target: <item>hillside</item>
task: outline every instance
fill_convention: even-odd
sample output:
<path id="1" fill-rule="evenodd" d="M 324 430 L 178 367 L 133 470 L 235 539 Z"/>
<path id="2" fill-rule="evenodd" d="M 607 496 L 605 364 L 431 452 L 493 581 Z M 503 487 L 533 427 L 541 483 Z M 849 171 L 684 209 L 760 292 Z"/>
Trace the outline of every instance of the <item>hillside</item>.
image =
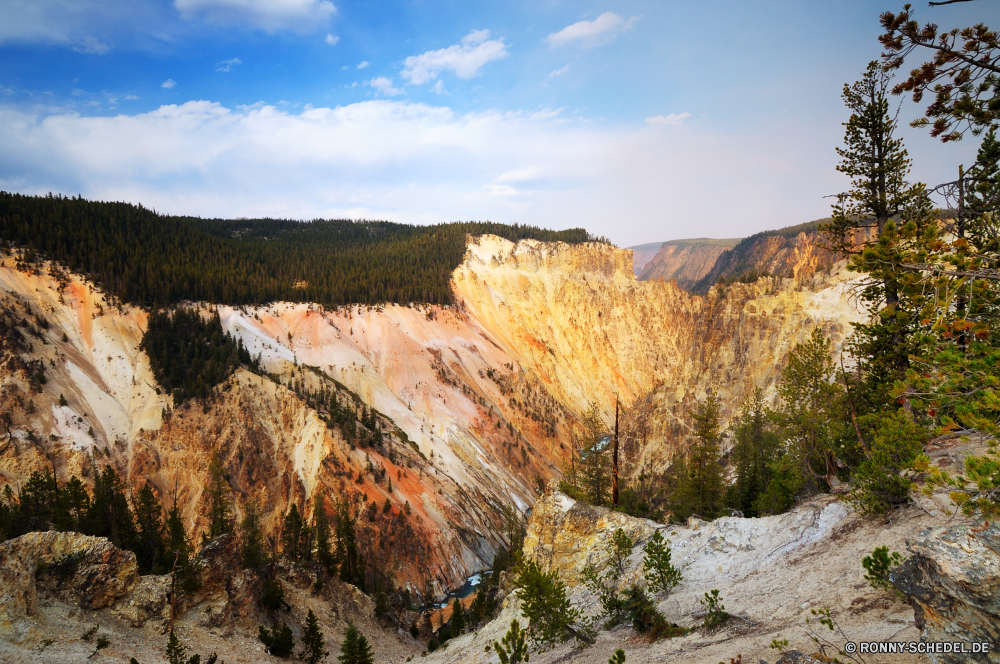
<path id="1" fill-rule="evenodd" d="M 0 192 L 0 240 L 30 250 L 24 258 L 31 263 L 36 255 L 56 261 L 94 281 L 123 302 L 156 308 L 184 301 L 202 301 L 230 305 L 263 304 L 276 301 L 311 302 L 326 305 L 394 303 L 451 303 L 449 279 L 465 253 L 466 235 L 490 233 L 515 241 L 526 238 L 577 243 L 595 239 L 583 230 L 552 231 L 526 226 L 478 222 L 415 226 L 382 221 L 245 219 L 229 220 L 166 216 L 132 204 L 95 202 L 58 196 L 38 197 Z"/>
<path id="2" fill-rule="evenodd" d="M 704 295 L 715 283 L 752 282 L 763 275 L 797 279 L 808 278 L 817 271 L 829 269 L 838 258 L 819 245 L 818 226 L 826 220 L 818 220 L 807 223 L 755 234 L 736 243 L 731 250 L 720 254 L 714 265 L 703 276 L 690 286 L 691 292 Z"/>
<path id="3" fill-rule="evenodd" d="M 688 290 L 697 282 L 710 272 L 717 262 L 718 258 L 740 242 L 740 239 L 715 239 L 700 238 L 665 242 L 637 275 L 640 280 L 649 280 L 662 279 L 666 281 L 676 279 L 679 287 Z"/>
<path id="4" fill-rule="evenodd" d="M 51 264 L 30 264 L 8 252 L 0 261 L 3 314 L 25 343 L 5 347 L 0 362 L 0 412 L 10 413 L 12 444 L 0 461 L 3 483 L 17 485 L 55 458 L 60 482 L 81 475 L 93 453 L 136 486 L 148 481 L 165 501 L 176 483 L 187 527 L 196 535 L 205 530 L 207 463 L 218 450 L 240 514 L 246 501 L 258 500 L 265 510 L 265 527 L 275 533 L 292 503 L 308 514 L 315 493 L 346 500 L 369 517 L 359 524 L 370 565 L 422 594 L 429 583 L 436 594 L 489 565 L 502 538 L 500 506 L 529 507 L 539 481 L 558 476 L 582 413 L 593 399 L 610 422 L 616 393 L 628 409 L 638 404 L 648 435 L 628 447 L 626 473 L 660 472 L 686 440 L 681 422 L 691 404 L 712 389 L 720 398 L 725 418 L 756 384 L 773 394 L 774 382 L 790 348 L 819 324 L 839 344 L 860 315 L 843 297 L 846 275 L 806 283 L 769 279 L 700 298 L 663 282 L 636 282 L 629 252 L 602 243 L 566 244 L 483 236 L 472 241 L 452 279 L 456 306 L 354 306 L 328 310 L 302 302 L 252 306 L 201 305 L 203 313 L 218 312 L 223 331 L 233 335 L 270 378 L 240 368 L 201 400 L 170 410 L 172 398 L 159 386 L 141 343 L 150 312 L 138 306 L 120 305 L 86 279 Z M 347 420 L 333 418 L 322 395 L 338 394 L 339 410 L 353 404 Z M 380 428 L 383 442 L 357 446 L 361 428 L 369 438 Z M 374 409 L 377 422 L 362 423 L 364 409 Z M 26 368 L 44 366 L 43 384 Z"/>

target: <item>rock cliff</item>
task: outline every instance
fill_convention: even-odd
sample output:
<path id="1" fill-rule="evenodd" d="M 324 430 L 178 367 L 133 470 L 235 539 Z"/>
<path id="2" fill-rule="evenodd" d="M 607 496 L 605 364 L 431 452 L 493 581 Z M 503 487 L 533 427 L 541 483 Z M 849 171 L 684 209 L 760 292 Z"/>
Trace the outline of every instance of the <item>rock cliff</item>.
<path id="1" fill-rule="evenodd" d="M 685 290 L 689 290 L 709 273 L 717 263 L 719 258 L 738 243 L 740 239 L 724 240 L 694 239 L 696 240 L 677 240 L 663 243 L 656 255 L 649 259 L 637 276 L 641 280 L 649 280 L 662 279 L 666 281 L 676 280 L 679 287 Z"/>
<path id="2" fill-rule="evenodd" d="M 672 563 L 682 571 L 682 581 L 671 593 L 655 598 L 665 619 L 685 627 L 698 627 L 705 607 L 699 602 L 710 589 L 719 589 L 726 610 L 735 616 L 723 630 L 696 630 L 685 636 L 651 643 L 627 627 L 599 631 L 595 645 L 576 651 L 567 643 L 547 652 L 531 654 L 531 661 L 546 664 L 567 661 L 603 664 L 616 647 L 625 648 L 629 663 L 676 661 L 712 664 L 742 655 L 744 662 L 776 661 L 781 654 L 769 648 L 772 639 L 788 639 L 787 650 L 810 654 L 820 651 L 809 632 L 829 640 L 824 657 L 809 659 L 789 654 L 783 662 L 829 661 L 847 641 L 915 641 L 921 636 L 910 607 L 882 591 L 873 590 L 864 579 L 861 561 L 877 544 L 899 549 L 914 531 L 942 524 L 948 517 L 914 508 L 903 511 L 890 524 L 865 521 L 834 496 L 819 496 L 782 515 L 753 519 L 729 517 L 707 522 L 692 519 L 683 526 L 662 525 L 574 501 L 551 487 L 533 506 L 523 552 L 549 570 L 557 570 L 574 606 L 587 615 L 597 614 L 600 604 L 579 578 L 588 563 L 600 568 L 608 563 L 607 541 L 614 530 L 620 528 L 635 541 L 625 574 L 620 578 L 622 587 L 642 581 L 643 548 L 657 528 L 672 548 Z M 427 662 L 485 664 L 491 659 L 483 652 L 484 644 L 502 636 L 513 618 L 520 616 L 516 594 L 507 598 L 503 614 L 478 632 L 450 642 L 447 652 L 430 654 Z M 835 635 L 817 624 L 812 610 L 829 609 L 843 632 Z M 927 657 L 906 655 L 906 659 L 864 656 L 868 664 L 899 661 L 928 662 Z"/>
<path id="3" fill-rule="evenodd" d="M 989 643 L 990 652 L 936 653 L 931 659 L 944 664 L 957 664 L 967 662 L 1000 663 L 1000 544 L 1000 526 L 986 522 L 978 525 L 942 526 L 927 529 L 906 542 L 911 556 L 889 576 L 894 586 L 908 598 L 913 607 L 916 625 L 921 629 L 921 641 L 933 643 L 963 644 L 967 651 L 975 644 Z"/>
<path id="4" fill-rule="evenodd" d="M 314 305 L 281 303 L 240 308 L 193 305 L 219 313 L 224 327 L 260 358 L 271 379 L 240 370 L 221 386 L 218 398 L 169 411 L 169 397 L 158 388 L 140 344 L 148 312 L 112 301 L 93 284 L 54 265 L 16 270 L 9 254 L 0 261 L 0 311 L 11 339 L 0 348 L 0 413 L 10 414 L 10 426 L 0 439 L 0 482 L 17 486 L 33 471 L 55 468 L 61 482 L 75 474 L 89 481 L 90 459 L 114 465 L 134 486 L 148 481 L 163 499 L 176 489 L 188 527 L 196 534 L 203 531 L 207 466 L 213 453 L 220 454 L 240 512 L 249 499 L 265 507 L 265 526 L 273 533 L 293 502 L 309 515 L 314 494 L 345 500 L 367 517 L 358 522 L 371 562 L 421 593 L 429 581 L 437 593 L 488 566 L 502 539 L 500 505 L 525 509 L 535 500 L 538 482 L 555 477 L 568 455 L 580 413 L 595 399 L 610 422 L 616 394 L 631 411 L 629 473 L 662 469 L 685 443 L 685 412 L 695 400 L 717 393 L 727 416 L 756 384 L 772 390 L 788 351 L 819 325 L 839 344 L 861 315 L 847 296 L 851 275 L 837 269 L 805 279 L 770 278 L 694 296 L 667 282 L 634 280 L 630 252 L 603 244 L 517 243 L 486 236 L 470 240 L 466 257 L 453 276 L 457 307 L 357 306 L 326 310 Z M 387 439 L 384 449 L 355 449 L 298 394 L 336 385 L 375 411 Z"/>

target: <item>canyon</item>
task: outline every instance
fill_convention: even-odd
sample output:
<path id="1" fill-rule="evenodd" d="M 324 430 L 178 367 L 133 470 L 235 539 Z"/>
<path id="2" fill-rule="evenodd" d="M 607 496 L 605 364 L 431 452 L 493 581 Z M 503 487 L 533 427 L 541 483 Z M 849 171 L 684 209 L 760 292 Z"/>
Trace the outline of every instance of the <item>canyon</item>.
<path id="1" fill-rule="evenodd" d="M 25 348 L 5 348 L 0 363 L 0 411 L 12 414 L 0 467 L 3 483 L 18 487 L 33 471 L 53 468 L 62 482 L 74 474 L 89 482 L 92 461 L 113 466 L 133 485 L 147 481 L 163 499 L 176 495 L 191 533 L 203 533 L 207 468 L 213 454 L 220 455 L 239 515 L 250 500 L 262 505 L 267 532 L 274 533 L 292 503 L 308 514 L 317 491 L 370 516 L 359 520 L 359 535 L 372 562 L 415 593 L 441 595 L 488 565 L 502 541 L 502 509 L 507 505 L 525 513 L 546 481 L 561 475 L 584 409 L 596 402 L 610 427 L 617 397 L 626 411 L 626 477 L 661 473 L 686 443 L 687 411 L 699 400 L 715 393 L 728 419 L 753 387 L 762 387 L 770 400 L 788 352 L 819 325 L 838 348 L 863 313 L 849 295 L 856 276 L 839 264 L 794 275 L 714 287 L 704 297 L 692 295 L 671 282 L 635 280 L 630 251 L 599 243 L 572 245 L 482 236 L 469 239 L 465 258 L 452 275 L 455 306 L 385 305 L 330 308 L 290 303 L 236 307 L 189 303 L 207 313 L 217 311 L 224 328 L 259 358 L 267 376 L 239 370 L 224 383 L 216 400 L 174 407 L 155 381 L 140 343 L 149 312 L 114 300 L 91 282 L 51 264 L 18 268 L 11 252 L 0 263 L 0 305 L 12 320 L 24 321 Z M 350 395 L 357 408 L 373 408 L 387 441 L 381 448 L 358 449 L 322 421 L 303 395 L 324 386 Z M 45 384 L 32 389 L 30 367 L 44 366 Z"/>

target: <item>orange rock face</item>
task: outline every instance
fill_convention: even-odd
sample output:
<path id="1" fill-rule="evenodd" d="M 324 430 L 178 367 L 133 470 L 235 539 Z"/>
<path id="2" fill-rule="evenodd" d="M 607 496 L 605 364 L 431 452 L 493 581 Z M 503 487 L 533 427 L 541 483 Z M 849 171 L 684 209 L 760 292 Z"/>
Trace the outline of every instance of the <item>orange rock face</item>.
<path id="1" fill-rule="evenodd" d="M 148 316 L 143 310 L 116 304 L 80 277 L 58 278 L 44 268 L 32 274 L 0 266 L 0 315 L 10 320 L 47 321 L 16 327 L 21 342 L 0 347 L 0 413 L 10 413 L 10 433 L 0 426 L 0 482 L 17 486 L 34 471 L 55 467 L 61 481 L 74 474 L 88 480 L 90 460 L 114 465 L 135 487 L 148 481 L 167 504 L 175 493 L 196 542 L 205 528 L 205 491 L 212 454 L 219 454 L 239 518 L 249 500 L 261 505 L 267 532 L 275 538 L 292 503 L 310 519 L 314 495 L 323 495 L 328 510 L 339 500 L 352 506 L 368 566 L 422 592 L 429 583 L 436 594 L 489 565 L 502 537 L 501 506 L 530 507 L 544 481 L 558 476 L 573 444 L 579 416 L 594 400 L 611 423 L 616 394 L 627 411 L 628 473 L 662 469 L 684 443 L 684 412 L 696 400 L 717 393 L 727 416 L 756 384 L 771 394 L 789 349 L 819 325 L 839 343 L 861 315 L 846 296 L 849 275 L 838 269 L 803 280 L 771 278 L 696 297 L 668 283 L 635 281 L 629 251 L 600 244 L 512 243 L 486 235 L 470 241 L 467 256 L 453 274 L 456 307 L 386 305 L 325 310 L 315 305 L 279 303 L 258 307 L 199 306 L 219 313 L 226 331 L 240 338 L 273 379 L 240 370 L 219 387 L 217 398 L 174 408 L 157 383 L 139 346 Z M 381 447 L 352 448 L 337 427 L 328 424 L 307 395 L 320 389 L 337 389 L 357 407 L 373 409 L 384 437 Z M 45 384 L 32 384 L 30 362 L 44 365 Z"/>

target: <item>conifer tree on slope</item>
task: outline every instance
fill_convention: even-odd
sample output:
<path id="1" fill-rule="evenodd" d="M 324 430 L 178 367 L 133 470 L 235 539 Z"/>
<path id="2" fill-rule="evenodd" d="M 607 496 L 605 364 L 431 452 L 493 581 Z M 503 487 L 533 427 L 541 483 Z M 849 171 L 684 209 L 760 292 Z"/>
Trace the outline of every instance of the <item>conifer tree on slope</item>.
<path id="1" fill-rule="evenodd" d="M 338 657 L 339 664 L 373 664 L 374 660 L 373 653 L 365 636 L 359 632 L 353 623 L 349 622 L 345 634 L 345 638 L 341 646 L 341 653 Z"/>
<path id="2" fill-rule="evenodd" d="M 688 452 L 686 459 L 686 477 L 681 478 L 673 500 L 679 515 L 696 514 L 705 519 L 714 519 L 721 509 L 724 487 L 722 469 L 719 463 L 719 453 L 718 440 L 720 435 L 719 408 L 717 400 L 713 394 L 706 401 L 699 403 L 691 416 L 693 428 L 693 443 Z"/>
<path id="3" fill-rule="evenodd" d="M 852 84 L 845 84 L 842 97 L 851 114 L 845 125 L 844 147 L 836 149 L 842 160 L 836 169 L 851 177 L 851 189 L 840 195 L 833 209 L 831 222 L 822 226 L 830 249 L 850 257 L 849 269 L 871 275 L 861 296 L 878 311 L 869 323 L 857 326 L 855 354 L 861 356 L 870 391 L 883 392 L 896 380 L 902 378 L 909 364 L 909 339 L 913 322 L 900 301 L 901 277 L 892 240 L 898 217 L 926 199 L 922 185 L 912 185 L 905 180 L 910 170 L 911 161 L 901 139 L 896 136 L 897 118 L 890 113 L 888 97 L 891 74 L 885 73 L 878 62 L 870 62 L 860 80 Z M 888 403 L 888 394 L 881 394 L 879 400 Z"/>
<path id="4" fill-rule="evenodd" d="M 303 649 L 298 656 L 309 664 L 317 664 L 326 658 L 330 653 L 324 650 L 325 643 L 323 634 L 320 630 L 318 624 L 318 619 L 310 608 L 307 616 L 306 625 L 302 637 Z"/>

